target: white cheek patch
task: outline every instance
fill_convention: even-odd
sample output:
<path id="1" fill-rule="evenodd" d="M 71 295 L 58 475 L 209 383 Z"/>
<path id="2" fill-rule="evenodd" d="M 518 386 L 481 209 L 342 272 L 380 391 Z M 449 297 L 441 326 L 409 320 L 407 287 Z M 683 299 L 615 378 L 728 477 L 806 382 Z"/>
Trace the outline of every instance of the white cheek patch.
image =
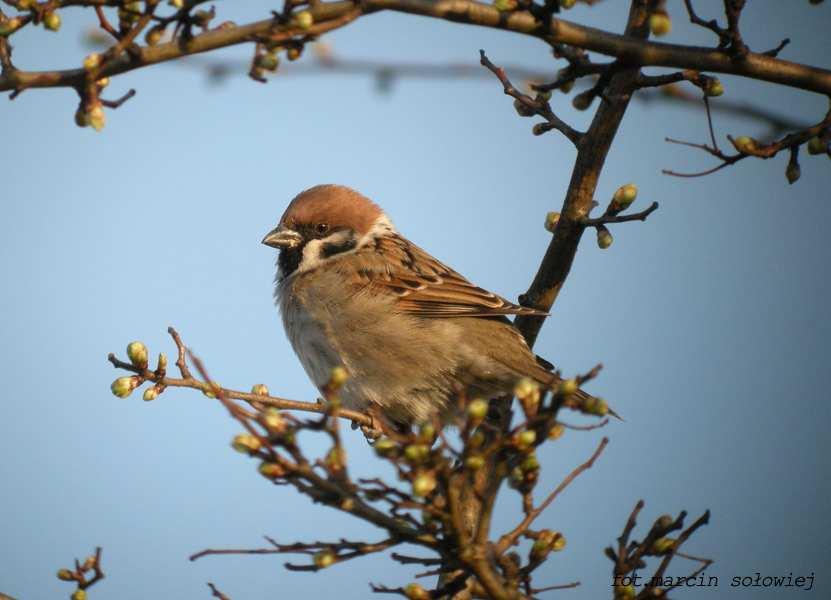
<path id="1" fill-rule="evenodd" d="M 389 218 L 385 214 L 381 214 L 374 222 L 372 226 L 366 234 L 361 237 L 357 244 L 357 247 L 362 247 L 374 241 L 377 237 L 392 233 L 397 233 L 397 230 Z"/>
<path id="2" fill-rule="evenodd" d="M 312 240 L 306 243 L 303 249 L 301 261 L 296 270 L 297 273 L 311 270 L 330 259 L 345 253 L 339 253 L 329 256 L 327 256 L 325 251 L 327 247 L 336 246 L 341 246 L 353 239 L 353 232 L 348 230 L 341 230 L 333 233 L 325 238 Z"/>

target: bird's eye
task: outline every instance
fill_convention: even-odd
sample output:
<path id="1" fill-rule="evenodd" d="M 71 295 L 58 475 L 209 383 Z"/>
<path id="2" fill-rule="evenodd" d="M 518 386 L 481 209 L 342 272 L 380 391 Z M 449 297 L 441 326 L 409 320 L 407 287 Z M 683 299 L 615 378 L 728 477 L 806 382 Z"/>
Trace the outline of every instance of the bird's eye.
<path id="1" fill-rule="evenodd" d="M 315 226 L 315 230 L 317 234 L 321 235 L 326 233 L 329 229 L 329 228 L 328 224 L 324 223 L 319 223 Z"/>

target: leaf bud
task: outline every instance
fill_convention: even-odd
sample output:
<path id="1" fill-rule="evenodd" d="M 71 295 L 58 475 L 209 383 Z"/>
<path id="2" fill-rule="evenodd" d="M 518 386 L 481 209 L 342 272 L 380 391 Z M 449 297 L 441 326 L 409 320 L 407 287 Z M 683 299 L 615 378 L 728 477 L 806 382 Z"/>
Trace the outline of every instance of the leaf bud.
<path id="1" fill-rule="evenodd" d="M 68 569 L 64 568 L 58 571 L 56 576 L 59 580 L 66 581 L 71 581 L 75 580 L 74 573 Z"/>
<path id="2" fill-rule="evenodd" d="M 520 466 L 524 474 L 540 470 L 540 464 L 537 457 L 535 453 L 532 452 L 524 459 Z"/>
<path id="3" fill-rule="evenodd" d="M 83 61 L 83 68 L 88 71 L 91 71 L 99 67 L 101 63 L 101 55 L 98 53 L 92 53 L 87 55 Z"/>
<path id="4" fill-rule="evenodd" d="M 268 387 L 264 384 L 256 384 L 252 386 L 251 391 L 252 394 L 260 396 L 269 396 L 269 391 Z"/>
<path id="5" fill-rule="evenodd" d="M 465 461 L 465 467 L 472 471 L 477 471 L 485 466 L 485 460 L 483 456 L 479 455 L 473 455 L 468 457 Z"/>
<path id="6" fill-rule="evenodd" d="M 121 398 L 127 398 L 140 383 L 140 378 L 135 376 L 128 376 L 126 377 L 121 377 L 115 380 L 111 385 L 111 390 L 114 395 Z"/>
<path id="7" fill-rule="evenodd" d="M 268 479 L 277 479 L 285 476 L 287 472 L 283 466 L 279 464 L 271 462 L 262 462 L 258 468 L 260 474 Z"/>
<path id="8" fill-rule="evenodd" d="M 261 413 L 260 419 L 264 427 L 272 434 L 278 434 L 284 432 L 286 428 L 286 422 L 278 409 L 271 407 Z"/>
<path id="9" fill-rule="evenodd" d="M 578 391 L 579 387 L 577 381 L 574 379 L 567 379 L 560 382 L 557 389 L 557 393 L 562 396 L 567 397 L 572 395 Z"/>
<path id="10" fill-rule="evenodd" d="M 376 454 L 383 457 L 389 457 L 394 456 L 397 452 L 397 444 L 392 440 L 388 438 L 380 438 L 375 442 L 374 447 Z"/>
<path id="11" fill-rule="evenodd" d="M 81 589 L 77 589 L 71 594 L 70 599 L 73 600 L 87 600 L 87 596 L 86 591 Z"/>
<path id="12" fill-rule="evenodd" d="M 493 0 L 493 5 L 498 11 L 502 12 L 506 12 L 515 10 L 518 6 L 518 0 Z"/>
<path id="13" fill-rule="evenodd" d="M 675 545 L 675 540 L 671 538 L 665 537 L 661 537 L 654 541 L 651 550 L 652 554 L 660 555 L 665 554 L 673 549 Z"/>
<path id="14" fill-rule="evenodd" d="M 56 11 L 52 11 L 47 13 L 43 19 L 44 27 L 48 30 L 57 32 L 60 28 L 62 23 L 60 15 Z"/>
<path id="15" fill-rule="evenodd" d="M 98 132 L 102 130 L 106 123 L 106 117 L 102 105 L 94 105 L 88 113 L 89 125 Z"/>
<path id="16" fill-rule="evenodd" d="M 628 208 L 633 203 L 637 196 L 638 190 L 637 185 L 631 183 L 619 187 L 614 193 L 612 201 L 612 209 L 616 212 L 620 212 Z"/>
<path id="17" fill-rule="evenodd" d="M 518 115 L 522 117 L 530 117 L 536 114 L 536 110 L 522 102 L 520 99 L 515 99 L 513 103 L 514 108 Z"/>
<path id="18" fill-rule="evenodd" d="M 736 150 L 740 152 L 745 154 L 749 154 L 753 152 L 756 148 L 757 144 L 756 140 L 748 136 L 739 136 L 733 140 L 733 144 Z"/>
<path id="19" fill-rule="evenodd" d="M 611 233 L 604 227 L 597 227 L 597 244 L 600 249 L 607 249 L 612 245 L 613 241 L 613 237 Z"/>
<path id="20" fill-rule="evenodd" d="M 141 369 L 145 369 L 148 364 L 148 351 L 145 345 L 139 341 L 129 343 L 126 350 L 128 358 L 133 365 Z"/>
<path id="21" fill-rule="evenodd" d="M 705 94 L 710 97 L 717 97 L 723 95 L 724 91 L 723 85 L 719 79 L 714 77 L 707 79 L 704 90 Z"/>
<path id="22" fill-rule="evenodd" d="M 427 590 L 417 583 L 409 583 L 404 589 L 404 593 L 405 597 L 409 600 L 429 600 L 431 597 L 430 593 Z"/>
<path id="23" fill-rule="evenodd" d="M 572 8 L 576 5 L 576 0 L 560 0 L 560 7 L 567 10 Z"/>
<path id="24" fill-rule="evenodd" d="M 536 432 L 532 430 L 525 430 L 515 435 L 514 442 L 515 446 L 521 450 L 527 449 L 533 445 L 536 440 Z"/>
<path id="25" fill-rule="evenodd" d="M 159 394 L 160 394 L 159 390 L 155 385 L 146 389 L 143 394 L 143 401 L 152 401 L 158 398 Z"/>
<path id="26" fill-rule="evenodd" d="M 474 399 L 468 404 L 467 411 L 469 417 L 475 420 L 482 420 L 487 416 L 489 405 L 487 401 L 483 399 Z"/>
<path id="27" fill-rule="evenodd" d="M 426 472 L 418 475 L 414 480 L 412 484 L 412 490 L 414 495 L 421 498 L 428 496 L 437 487 L 437 481 L 434 474 L 431 472 Z"/>
<path id="28" fill-rule="evenodd" d="M 405 447 L 404 454 L 407 460 L 413 464 L 417 464 L 425 461 L 429 457 L 430 451 L 429 447 L 423 444 L 411 444 Z"/>
<path id="29" fill-rule="evenodd" d="M 313 559 L 315 566 L 319 569 L 323 569 L 327 568 L 331 566 L 336 563 L 337 558 L 334 552 L 330 550 L 325 550 L 315 554 Z"/>
<path id="30" fill-rule="evenodd" d="M 148 46 L 156 46 L 161 40 L 165 29 L 158 27 L 154 27 L 149 29 L 144 38 Z"/>
<path id="31" fill-rule="evenodd" d="M 301 29 L 306 30 L 310 28 L 314 23 L 314 18 L 310 11 L 306 10 L 303 10 L 295 14 L 295 22 L 297 26 Z"/>
<path id="32" fill-rule="evenodd" d="M 336 390 L 341 388 L 349 378 L 349 374 L 345 368 L 341 366 L 336 366 L 331 370 L 328 386 L 331 388 Z"/>
<path id="33" fill-rule="evenodd" d="M 157 365 L 157 371 L 162 372 L 166 371 L 168 363 L 167 358 L 165 353 L 160 353 L 158 358 Z"/>
<path id="34" fill-rule="evenodd" d="M 234 437 L 232 441 L 232 447 L 238 452 L 246 454 L 252 454 L 258 451 L 262 447 L 262 443 L 258 437 L 248 433 L 240 434 Z"/>
<path id="35" fill-rule="evenodd" d="M 652 13 L 649 18 L 649 28 L 653 35 L 660 37 L 669 34 L 672 28 L 672 22 L 666 11 L 659 10 Z"/>
<path id="36" fill-rule="evenodd" d="M 559 439 L 564 435 L 565 431 L 565 427 L 561 424 L 557 423 L 549 430 L 548 435 L 548 439 L 553 441 Z"/>
<path id="37" fill-rule="evenodd" d="M 554 233 L 561 216 L 559 212 L 548 212 L 545 221 L 544 225 L 545 229 L 551 233 Z"/>

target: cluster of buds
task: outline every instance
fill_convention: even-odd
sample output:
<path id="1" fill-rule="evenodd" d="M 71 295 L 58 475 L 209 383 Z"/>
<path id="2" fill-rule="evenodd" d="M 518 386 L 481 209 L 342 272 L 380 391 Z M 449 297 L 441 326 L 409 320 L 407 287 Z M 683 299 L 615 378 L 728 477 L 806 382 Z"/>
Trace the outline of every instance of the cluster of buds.
<path id="1" fill-rule="evenodd" d="M 87 594 L 86 590 L 104 577 L 100 562 L 100 547 L 94 555 L 90 555 L 82 562 L 76 562 L 76 569 L 62 568 L 57 571 L 56 576 L 59 580 L 69 582 L 75 582 L 78 587 L 74 590 L 70 596 L 70 600 L 87 600 Z"/>
<path id="2" fill-rule="evenodd" d="M 145 381 L 148 377 L 146 372 L 149 366 L 149 353 L 147 347 L 141 341 L 134 341 L 127 345 L 126 351 L 131 367 L 137 374 L 130 376 L 119 377 L 111 383 L 111 390 L 114 395 L 121 398 L 126 398 Z M 166 374 L 167 366 L 167 356 L 161 352 L 158 357 L 157 365 L 153 375 L 156 383 L 144 391 L 143 398 L 146 402 L 154 400 L 164 391 L 165 386 L 162 382 Z"/>
<path id="3" fill-rule="evenodd" d="M 538 563 L 544 561 L 551 552 L 561 552 L 566 546 L 566 539 L 561 533 L 550 530 L 544 530 L 532 535 L 535 539 L 530 551 L 529 560 L 533 563 Z"/>

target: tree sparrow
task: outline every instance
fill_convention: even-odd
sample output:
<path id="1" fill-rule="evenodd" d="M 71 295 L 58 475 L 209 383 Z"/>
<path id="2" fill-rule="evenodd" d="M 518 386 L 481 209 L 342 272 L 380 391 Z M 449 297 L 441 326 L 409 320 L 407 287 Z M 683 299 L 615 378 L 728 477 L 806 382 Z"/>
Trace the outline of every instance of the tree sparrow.
<path id="1" fill-rule="evenodd" d="M 459 389 L 464 389 L 467 398 L 491 398 L 511 392 L 519 378 L 528 377 L 547 387 L 560 380 L 540 363 L 505 315 L 545 315 L 539 311 L 514 304 L 475 285 L 399 234 L 385 213 L 376 204 L 357 192 L 339 185 L 320 185 L 302 192 L 292 200 L 276 227 L 261 242 L 279 250 L 275 295 L 286 333 L 308 376 L 319 389 L 327 383 L 334 367 L 343 366 L 350 375 L 340 392 L 344 407 L 360 410 L 376 407 L 385 418 L 401 424 L 419 423 L 448 412 Z"/>

